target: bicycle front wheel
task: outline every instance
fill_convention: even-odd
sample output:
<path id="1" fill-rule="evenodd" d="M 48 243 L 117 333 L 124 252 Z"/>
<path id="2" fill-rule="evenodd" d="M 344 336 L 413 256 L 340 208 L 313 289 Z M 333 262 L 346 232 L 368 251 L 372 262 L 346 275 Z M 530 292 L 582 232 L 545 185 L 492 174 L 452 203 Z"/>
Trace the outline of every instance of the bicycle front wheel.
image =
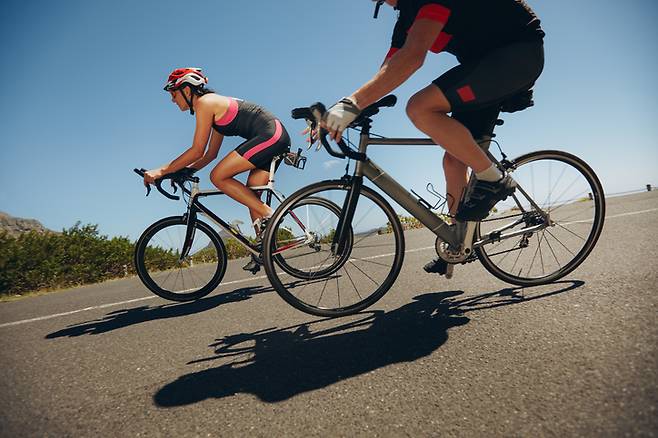
<path id="1" fill-rule="evenodd" d="M 196 221 L 191 249 L 185 257 L 181 258 L 181 252 L 185 240 L 187 225 L 186 219 L 182 216 L 166 217 L 146 229 L 136 244 L 134 260 L 137 274 L 147 288 L 160 297 L 174 301 L 193 301 L 205 296 L 214 290 L 221 282 L 227 266 L 227 254 L 222 240 L 210 226 L 201 221 Z"/>
<path id="2" fill-rule="evenodd" d="M 513 166 L 508 170 L 519 186 L 514 195 L 496 205 L 494 215 L 479 224 L 479 236 L 491 236 L 492 231 L 500 230 L 501 239 L 477 248 L 476 252 L 483 266 L 494 275 L 504 281 L 521 286 L 530 286 L 548 283 L 563 277 L 578 267 L 592 251 L 602 231 L 605 213 L 605 201 L 603 189 L 594 171 L 583 161 L 574 155 L 559 151 L 537 151 L 519 157 L 512 162 Z M 507 239 L 504 235 L 517 232 L 516 236 Z"/>
<path id="3" fill-rule="evenodd" d="M 343 181 L 325 181 L 303 188 L 286 199 L 276 211 L 265 234 L 263 245 L 264 250 L 263 259 L 265 270 L 272 285 L 283 299 L 297 309 L 312 315 L 334 317 L 356 313 L 375 303 L 388 291 L 399 274 L 404 256 L 404 238 L 401 225 L 394 211 L 382 197 L 368 187 L 362 187 L 343 254 L 332 254 L 331 246 L 339 217 L 335 209 L 343 204 L 349 188 Z M 296 274 L 276 266 L 281 264 L 278 259 L 295 268 Z M 326 201 L 309 204 L 309 199 L 319 199 Z M 287 247 L 285 241 L 294 243 Z M 293 224 L 286 228 L 285 223 Z"/>
<path id="4" fill-rule="evenodd" d="M 330 254 L 330 248 L 340 214 L 340 208 L 334 203 L 325 199 L 314 197 L 308 197 L 302 199 L 289 208 L 286 215 L 276 223 L 273 232 L 275 241 L 272 252 L 275 263 L 286 273 L 297 278 L 310 280 L 325 277 L 337 271 L 348 259 L 353 241 L 353 232 L 349 230 L 345 249 L 341 255 L 333 258 Z"/>

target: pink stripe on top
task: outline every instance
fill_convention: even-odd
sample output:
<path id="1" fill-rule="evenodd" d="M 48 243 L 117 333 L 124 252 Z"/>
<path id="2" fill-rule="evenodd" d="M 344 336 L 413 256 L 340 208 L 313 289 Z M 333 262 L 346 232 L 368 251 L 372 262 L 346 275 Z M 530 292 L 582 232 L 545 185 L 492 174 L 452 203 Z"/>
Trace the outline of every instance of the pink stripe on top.
<path id="1" fill-rule="evenodd" d="M 220 119 L 215 119 L 215 124 L 219 126 L 225 126 L 229 124 L 234 120 L 237 115 L 238 111 L 238 103 L 236 99 L 228 97 L 229 101 L 229 107 Z"/>
<path id="2" fill-rule="evenodd" d="M 278 119 L 275 122 L 275 132 L 273 136 L 268 140 L 257 145 L 247 151 L 243 156 L 246 159 L 248 159 L 257 153 L 278 142 L 282 135 L 283 130 L 281 124 Z"/>

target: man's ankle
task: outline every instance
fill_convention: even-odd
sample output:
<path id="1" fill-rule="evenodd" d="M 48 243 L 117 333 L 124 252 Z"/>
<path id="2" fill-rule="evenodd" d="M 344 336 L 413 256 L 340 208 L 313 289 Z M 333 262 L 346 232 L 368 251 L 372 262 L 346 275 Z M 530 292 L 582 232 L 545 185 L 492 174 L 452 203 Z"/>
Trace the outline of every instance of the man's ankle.
<path id="1" fill-rule="evenodd" d="M 476 178 L 481 181 L 496 182 L 503 178 L 503 175 L 497 167 L 493 163 L 489 168 L 484 170 L 485 171 L 475 173 Z"/>

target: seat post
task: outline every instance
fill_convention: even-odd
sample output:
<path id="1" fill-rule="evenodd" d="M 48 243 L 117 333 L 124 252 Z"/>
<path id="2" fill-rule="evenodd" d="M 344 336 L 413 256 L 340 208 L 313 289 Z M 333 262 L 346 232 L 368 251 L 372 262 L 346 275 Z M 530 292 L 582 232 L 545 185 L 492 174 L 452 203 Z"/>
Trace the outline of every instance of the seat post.
<path id="1" fill-rule="evenodd" d="M 279 156 L 275 156 L 272 160 L 270 166 L 270 168 L 268 180 L 268 186 L 273 189 L 273 185 L 275 181 L 274 176 L 277 162 L 280 158 Z"/>

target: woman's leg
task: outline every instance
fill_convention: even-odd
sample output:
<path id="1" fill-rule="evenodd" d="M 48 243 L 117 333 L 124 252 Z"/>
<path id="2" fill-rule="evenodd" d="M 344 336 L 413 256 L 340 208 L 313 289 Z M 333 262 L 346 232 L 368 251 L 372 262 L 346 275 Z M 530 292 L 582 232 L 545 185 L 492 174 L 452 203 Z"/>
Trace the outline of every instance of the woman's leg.
<path id="1" fill-rule="evenodd" d="M 261 169 L 255 168 L 250 171 L 247 181 L 247 187 L 256 186 L 263 186 L 267 184 L 269 180 L 269 172 Z M 252 223 L 262 216 L 255 211 L 251 209 L 249 210 Z M 261 231 L 259 230 L 255 230 L 257 234 Z M 259 195 L 256 195 L 260 199 Z M 272 211 L 270 207 L 270 212 Z"/>
<path id="2" fill-rule="evenodd" d="M 239 181 L 233 178 L 236 174 L 255 169 L 254 165 L 234 151 L 226 156 L 212 171 L 210 175 L 210 179 L 216 187 L 235 200 L 248 207 L 251 212 L 255 213 L 259 217 L 267 216 L 271 213 L 271 209 L 260 200 L 252 191 Z"/>

